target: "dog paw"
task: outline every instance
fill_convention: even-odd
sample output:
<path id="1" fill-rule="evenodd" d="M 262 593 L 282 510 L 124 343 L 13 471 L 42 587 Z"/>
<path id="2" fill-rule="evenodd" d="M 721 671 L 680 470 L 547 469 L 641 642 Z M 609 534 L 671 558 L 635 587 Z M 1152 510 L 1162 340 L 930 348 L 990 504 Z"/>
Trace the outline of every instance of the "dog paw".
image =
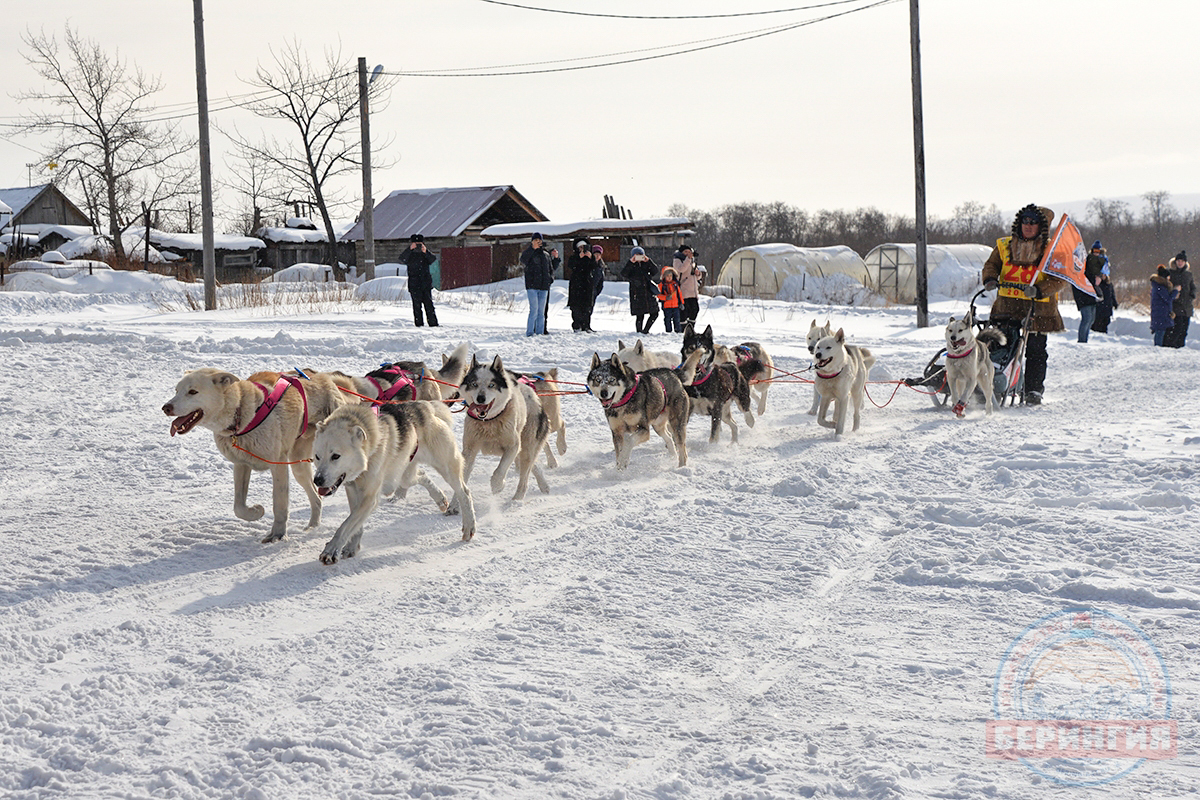
<path id="1" fill-rule="evenodd" d="M 320 562 L 325 565 L 330 565 L 335 564 L 338 560 L 337 552 L 323 551 L 319 558 Z"/>
<path id="2" fill-rule="evenodd" d="M 966 407 L 965 402 L 961 401 L 953 406 L 953 411 L 957 417 L 961 418 L 965 416 L 965 409 Z"/>
<path id="3" fill-rule="evenodd" d="M 273 531 L 260 541 L 264 544 L 270 544 L 281 540 L 286 536 L 286 531 Z"/>
<path id="4" fill-rule="evenodd" d="M 493 493 L 499 493 L 503 490 L 505 483 L 503 476 L 497 477 L 493 476 L 490 482 L 491 489 Z"/>
<path id="5" fill-rule="evenodd" d="M 246 507 L 240 510 L 235 507 L 235 515 L 241 519 L 247 521 L 256 521 L 264 516 L 265 511 L 263 505 L 256 505 L 254 506 Z"/>
<path id="6" fill-rule="evenodd" d="M 475 530 L 476 529 L 472 528 L 469 530 L 464 529 L 461 541 L 471 541 L 475 534 Z"/>

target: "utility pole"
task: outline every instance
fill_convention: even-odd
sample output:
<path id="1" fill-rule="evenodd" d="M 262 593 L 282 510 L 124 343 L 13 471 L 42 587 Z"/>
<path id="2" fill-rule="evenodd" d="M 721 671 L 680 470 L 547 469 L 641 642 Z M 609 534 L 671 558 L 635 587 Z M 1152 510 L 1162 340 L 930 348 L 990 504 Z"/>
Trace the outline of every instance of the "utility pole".
<path id="1" fill-rule="evenodd" d="M 373 280 L 375 276 L 375 246 L 373 226 L 373 204 L 372 189 L 368 86 L 380 72 L 381 66 L 376 68 L 368 81 L 365 57 L 359 57 L 358 64 L 360 119 L 362 164 L 363 204 L 362 217 L 364 232 L 364 273 L 366 280 Z"/>
<path id="2" fill-rule="evenodd" d="M 910 0 L 910 25 L 912 76 L 914 149 L 916 207 L 915 212 L 916 238 L 915 246 L 917 326 L 923 328 L 929 326 L 928 311 L 927 236 L 926 224 L 925 167 L 923 135 L 922 94 L 920 62 L 919 19 L 918 0 Z"/>
<path id="3" fill-rule="evenodd" d="M 194 14 L 200 161 L 202 234 L 205 310 L 216 310 L 214 229 L 208 110 L 202 0 L 193 0 Z"/>

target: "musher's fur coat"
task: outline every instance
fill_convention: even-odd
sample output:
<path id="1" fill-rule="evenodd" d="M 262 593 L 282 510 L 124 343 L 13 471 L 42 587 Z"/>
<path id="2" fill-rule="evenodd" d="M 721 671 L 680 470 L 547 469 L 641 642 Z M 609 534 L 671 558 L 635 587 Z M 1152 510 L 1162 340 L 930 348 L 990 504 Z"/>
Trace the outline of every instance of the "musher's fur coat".
<path id="1" fill-rule="evenodd" d="M 462 540 L 472 539 L 476 528 L 473 500 L 463 478 L 463 462 L 458 451 L 449 411 L 441 401 L 413 401 L 385 404 L 377 409 L 365 404 L 343 406 L 318 426 L 313 447 L 314 468 L 313 483 L 322 496 L 332 495 L 344 483 L 351 512 L 322 551 L 320 559 L 325 565 L 354 556 L 359 552 L 364 523 L 384 496 L 403 495 L 409 487 L 418 483 L 424 486 L 442 511 L 462 511 Z M 419 464 L 429 464 L 447 481 L 454 493 L 454 507 L 420 469 Z"/>

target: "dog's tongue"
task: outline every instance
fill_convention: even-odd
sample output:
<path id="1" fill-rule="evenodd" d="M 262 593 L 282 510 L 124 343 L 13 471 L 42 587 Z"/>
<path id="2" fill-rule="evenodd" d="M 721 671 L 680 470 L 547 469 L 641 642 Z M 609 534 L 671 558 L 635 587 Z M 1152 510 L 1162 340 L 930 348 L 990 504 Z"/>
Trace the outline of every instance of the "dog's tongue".
<path id="1" fill-rule="evenodd" d="M 469 410 L 473 416 L 480 417 L 485 417 L 489 410 L 492 404 L 469 404 Z"/>
<path id="2" fill-rule="evenodd" d="M 198 410 L 186 415 L 174 418 L 171 423 L 170 434 L 173 438 L 177 434 L 184 434 L 188 432 L 200 418 L 202 412 Z"/>
<path id="3" fill-rule="evenodd" d="M 318 495 L 324 497 L 332 495 L 335 490 L 331 487 L 318 487 L 317 490 Z"/>

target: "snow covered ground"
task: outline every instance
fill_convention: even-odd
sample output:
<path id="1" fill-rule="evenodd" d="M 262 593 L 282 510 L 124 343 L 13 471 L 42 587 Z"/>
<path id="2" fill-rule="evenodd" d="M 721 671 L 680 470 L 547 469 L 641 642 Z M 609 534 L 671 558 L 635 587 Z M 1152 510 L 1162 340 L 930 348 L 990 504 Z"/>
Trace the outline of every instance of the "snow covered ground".
<path id="1" fill-rule="evenodd" d="M 259 544 L 271 521 L 241 522 L 231 513 L 231 471 L 203 429 L 173 439 L 161 408 L 184 370 L 208 364 L 239 373 L 304 366 L 363 374 L 385 359 L 437 358 L 463 341 L 522 370 L 558 366 L 565 380 L 582 381 L 591 356 L 635 339 L 623 286 L 608 286 L 589 334 L 571 334 L 562 281 L 552 290 L 551 337 L 524 337 L 525 297 L 516 284 L 437 294 L 440 328 L 414 329 L 408 303 L 369 300 L 302 315 L 248 310 L 163 313 L 179 300 L 178 289 L 156 279 L 134 286 L 93 279 L 91 290 L 0 292 L 0 477 L 6 562 L 0 573 L 0 795 L 13 798 L 342 798 L 393 797 L 618 798 L 1193 798 L 1197 788 L 1200 482 L 1200 351 L 1151 348 L 1146 320 L 1120 312 L 1112 333 L 1080 346 L 1071 334 L 1052 337 L 1046 405 L 957 418 L 905 387 L 881 410 L 868 403 L 862 429 L 837 442 L 807 414 L 812 387 L 786 382 L 772 387 L 767 414 L 734 445 L 707 442 L 705 421 L 692 421 L 689 466 L 677 469 L 657 437 L 634 450 L 630 469 L 618 474 L 599 403 L 585 395 L 563 398 L 569 446 L 545 496 L 533 489 L 520 504 L 487 488 L 492 459 L 482 458 L 471 480 L 480 519 L 474 542 L 460 543 L 457 520 L 439 515 L 423 491 L 386 505 L 369 521 L 360 556 L 325 568 L 316 557 L 346 511 L 343 493 L 328 502 L 321 530 L 302 532 L 304 495 L 292 489 L 292 530 L 281 544 Z M 1087 606 L 1124 616 L 1154 643 L 1170 676 L 1179 752 L 1096 789 L 1063 786 L 983 752 L 997 671 L 1011 643 L 1041 616 Z M 706 298 L 700 317 L 723 342 L 761 341 L 788 372 L 809 366 L 802 336 L 813 318 L 830 319 L 879 356 L 876 380 L 917 375 L 940 346 L 945 317 L 966 310 L 963 300 L 935 304 L 933 328 L 916 329 L 912 308 L 863 309 Z M 251 503 L 269 501 L 269 479 L 259 472 L 251 481 Z M 678 336 L 657 332 L 645 338 L 654 349 L 677 349 Z M 882 406 L 894 387 L 880 382 L 870 392 Z"/>

